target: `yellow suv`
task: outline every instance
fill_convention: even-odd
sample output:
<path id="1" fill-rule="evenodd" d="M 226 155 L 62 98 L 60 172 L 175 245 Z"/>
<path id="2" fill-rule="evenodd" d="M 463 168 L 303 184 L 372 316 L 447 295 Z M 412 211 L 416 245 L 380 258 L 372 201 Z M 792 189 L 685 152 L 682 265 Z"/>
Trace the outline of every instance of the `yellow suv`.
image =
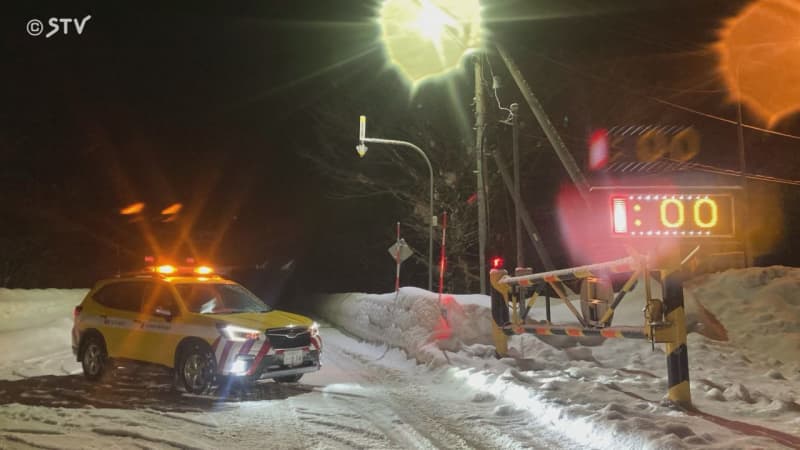
<path id="1" fill-rule="evenodd" d="M 317 324 L 307 317 L 272 309 L 241 285 L 216 275 L 209 267 L 178 268 L 171 266 L 159 266 L 140 273 L 99 281 L 74 311 L 74 324 L 72 332 L 72 349 L 87 379 L 98 380 L 110 366 L 109 360 L 130 360 L 161 365 L 174 370 L 176 384 L 192 393 L 206 393 L 223 379 L 231 378 L 246 381 L 271 378 L 279 382 L 296 382 L 306 373 L 319 370 L 322 343 Z"/>

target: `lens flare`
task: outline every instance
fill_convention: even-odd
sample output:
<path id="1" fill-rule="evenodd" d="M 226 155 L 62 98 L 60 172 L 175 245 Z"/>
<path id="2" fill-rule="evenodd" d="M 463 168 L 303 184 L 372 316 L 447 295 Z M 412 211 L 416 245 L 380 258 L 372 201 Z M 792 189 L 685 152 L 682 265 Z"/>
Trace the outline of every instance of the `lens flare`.
<path id="1" fill-rule="evenodd" d="M 760 0 L 752 3 L 724 24 L 714 49 L 718 56 L 718 68 L 733 100 L 739 100 L 772 127 L 784 118 L 800 110 L 800 25 L 800 3 L 796 0 Z"/>
<path id="2" fill-rule="evenodd" d="M 163 209 L 161 212 L 162 215 L 174 215 L 178 213 L 182 209 L 183 205 L 180 203 L 174 203 L 169 206 Z"/>
<path id="3" fill-rule="evenodd" d="M 120 210 L 120 215 L 133 215 L 138 214 L 142 212 L 145 206 L 145 204 L 141 202 L 136 202 L 125 207 Z"/>

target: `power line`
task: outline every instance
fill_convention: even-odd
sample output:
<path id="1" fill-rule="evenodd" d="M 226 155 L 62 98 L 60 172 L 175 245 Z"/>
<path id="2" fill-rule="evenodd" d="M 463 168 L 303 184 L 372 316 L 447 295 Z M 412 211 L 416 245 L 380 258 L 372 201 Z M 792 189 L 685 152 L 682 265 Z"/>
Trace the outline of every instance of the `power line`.
<path id="1" fill-rule="evenodd" d="M 689 162 L 687 166 L 708 172 L 734 176 L 742 176 L 742 172 L 737 170 L 725 169 L 711 165 Z M 794 180 L 758 174 L 752 173 L 745 173 L 744 175 L 749 179 L 798 186 L 800 186 L 800 180 Z"/>
<path id="2" fill-rule="evenodd" d="M 669 101 L 654 97 L 645 95 L 649 99 L 654 101 L 660 103 L 698 115 L 728 123 L 738 125 L 737 121 L 718 116 L 700 111 L 681 105 L 670 102 Z M 765 133 L 779 136 L 797 140 L 800 140 L 800 136 L 767 129 L 747 124 L 742 124 L 743 128 L 749 129 Z"/>
<path id="3" fill-rule="evenodd" d="M 591 79 L 608 84 L 634 95 L 641 97 L 678 109 L 708 118 L 735 125 L 739 125 L 737 121 L 697 110 L 646 94 L 630 88 L 620 87 L 620 84 L 607 78 L 587 73 L 571 64 L 561 61 L 555 59 L 537 52 L 532 52 L 544 60 L 548 61 L 585 78 Z M 747 124 L 742 124 L 744 128 L 769 134 L 796 140 L 800 140 L 800 136 L 768 129 Z"/>

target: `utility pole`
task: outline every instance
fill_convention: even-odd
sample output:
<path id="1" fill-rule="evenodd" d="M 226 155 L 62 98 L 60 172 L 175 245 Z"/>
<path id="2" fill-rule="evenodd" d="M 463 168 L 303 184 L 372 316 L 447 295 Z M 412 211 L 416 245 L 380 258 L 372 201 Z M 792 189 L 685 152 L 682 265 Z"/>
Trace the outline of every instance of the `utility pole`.
<path id="1" fill-rule="evenodd" d="M 515 194 L 512 177 L 509 173 L 501 156 L 498 152 L 494 152 L 494 159 L 500 174 L 506 187 L 514 202 L 514 206 L 519 212 L 523 224 L 544 268 L 549 271 L 555 269 L 547 251 L 543 244 L 538 231 L 520 197 Z"/>
<path id="2" fill-rule="evenodd" d="M 516 102 L 510 105 L 512 124 L 512 140 L 513 162 L 514 182 L 515 210 L 516 250 L 516 267 L 525 267 L 524 262 L 524 257 L 522 237 L 522 225 L 519 206 L 517 208 L 517 200 L 521 198 L 520 189 L 520 167 L 519 144 L 519 121 L 518 114 L 519 106 Z"/>
<path id="3" fill-rule="evenodd" d="M 590 186 L 556 129 L 551 122 L 538 99 L 531 88 L 527 83 L 521 71 L 502 45 L 496 43 L 496 47 L 499 53 L 534 115 L 554 149 L 561 162 L 581 196 L 587 205 L 590 205 L 589 196 Z"/>
<path id="4" fill-rule="evenodd" d="M 475 111 L 476 143 L 475 147 L 476 161 L 477 195 L 478 217 L 479 259 L 480 293 L 487 294 L 486 285 L 486 253 L 485 255 L 487 234 L 486 225 L 486 208 L 484 194 L 483 171 L 483 141 L 485 122 L 485 106 L 483 92 L 483 67 L 480 55 L 477 55 L 474 60 L 475 92 Z"/>
<path id="5" fill-rule="evenodd" d="M 752 267 L 753 263 L 752 249 L 750 248 L 749 223 L 748 215 L 749 205 L 749 195 L 747 183 L 745 149 L 743 131 L 743 125 L 741 99 L 739 98 L 737 102 L 738 142 L 740 167 L 741 177 L 740 181 L 744 196 L 742 212 L 742 235 L 745 267 Z"/>

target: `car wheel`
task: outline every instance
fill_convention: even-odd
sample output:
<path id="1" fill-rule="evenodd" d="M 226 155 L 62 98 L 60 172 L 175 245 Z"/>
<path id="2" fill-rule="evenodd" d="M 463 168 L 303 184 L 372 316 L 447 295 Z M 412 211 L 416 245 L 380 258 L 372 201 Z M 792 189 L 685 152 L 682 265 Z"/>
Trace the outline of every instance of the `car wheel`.
<path id="1" fill-rule="evenodd" d="M 84 375 L 88 380 L 95 381 L 100 379 L 104 373 L 107 365 L 108 359 L 104 341 L 98 336 L 91 335 L 86 337 L 83 350 L 81 361 Z"/>
<path id="2" fill-rule="evenodd" d="M 182 353 L 177 372 L 179 378 L 188 393 L 201 394 L 209 392 L 214 385 L 216 378 L 216 362 L 213 354 L 210 350 L 199 344 L 190 344 Z"/>
<path id="3" fill-rule="evenodd" d="M 277 377 L 273 378 L 275 382 L 284 383 L 290 383 L 297 382 L 302 378 L 303 374 L 297 374 L 293 375 L 290 375 Z"/>

